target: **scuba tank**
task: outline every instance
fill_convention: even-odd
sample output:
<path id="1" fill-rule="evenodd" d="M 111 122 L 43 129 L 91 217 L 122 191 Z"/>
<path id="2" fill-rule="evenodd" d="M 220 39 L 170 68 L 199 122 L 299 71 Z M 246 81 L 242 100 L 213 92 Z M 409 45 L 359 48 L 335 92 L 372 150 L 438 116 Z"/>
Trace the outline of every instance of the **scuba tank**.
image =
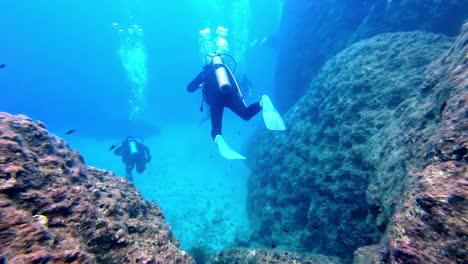
<path id="1" fill-rule="evenodd" d="M 138 153 L 137 147 L 136 140 L 133 138 L 129 139 L 128 141 L 130 153 L 132 156 Z"/>
<path id="2" fill-rule="evenodd" d="M 223 60 L 220 54 L 217 54 L 212 57 L 212 63 L 215 74 L 218 84 L 219 91 L 222 93 L 227 93 L 231 91 L 232 87 L 227 70 L 227 66 L 225 65 Z"/>

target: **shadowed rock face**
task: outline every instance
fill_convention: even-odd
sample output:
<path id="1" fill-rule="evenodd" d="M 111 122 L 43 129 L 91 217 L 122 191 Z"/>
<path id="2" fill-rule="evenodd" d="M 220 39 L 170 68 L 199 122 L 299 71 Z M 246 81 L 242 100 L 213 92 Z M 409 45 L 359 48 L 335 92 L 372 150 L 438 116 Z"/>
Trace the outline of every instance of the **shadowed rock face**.
<path id="1" fill-rule="evenodd" d="M 208 260 L 207 264 L 278 264 L 291 263 L 314 264 L 341 264 L 342 262 L 337 258 L 320 255 L 305 255 L 292 252 L 260 249 L 235 249 L 233 250 L 227 250 L 219 251 Z"/>
<path id="2" fill-rule="evenodd" d="M 307 91 L 311 80 L 328 59 L 345 48 L 358 41 L 369 38 L 381 33 L 420 30 L 444 34 L 450 36 L 455 36 L 468 13 L 468 2 L 463 0 L 444 1 L 422 0 L 329 0 L 316 1 L 302 0 L 285 1 L 281 27 L 278 37 L 279 41 L 279 56 L 276 79 L 276 94 L 282 100 L 278 102 L 279 109 L 285 112 Z"/>
<path id="3" fill-rule="evenodd" d="M 8 263 L 163 263 L 194 263 L 189 255 L 179 249 L 179 243 L 172 233 L 170 227 L 164 220 L 163 212 L 156 204 L 145 201 L 136 189 L 124 179 L 115 177 L 112 173 L 84 165 L 82 156 L 77 152 L 70 149 L 67 143 L 53 135 L 49 134 L 42 123 L 32 121 L 24 116 L 14 116 L 0 112 L 0 245 L 0 256 L 6 256 Z"/>
<path id="4" fill-rule="evenodd" d="M 351 46 L 328 61 L 311 84 L 307 93 L 286 115 L 288 130 L 283 133 L 269 133 L 256 145 L 257 159 L 251 166 L 253 171 L 249 181 L 248 211 L 254 230 L 254 239 L 266 245 L 273 241 L 283 249 L 318 252 L 351 258 L 352 252 L 361 246 L 377 243 L 385 230 L 398 196 L 403 193 L 404 184 L 394 186 L 393 191 L 384 192 L 386 203 L 377 199 L 369 199 L 381 190 L 369 191 L 369 183 L 379 171 L 378 167 L 392 156 L 399 157 L 397 152 L 382 156 L 377 160 L 370 160 L 375 155 L 377 146 L 370 145 L 376 135 L 389 126 L 405 105 L 405 100 L 416 97 L 420 93 L 419 88 L 424 82 L 424 72 L 428 65 L 450 48 L 451 41 L 442 35 L 420 32 L 382 34 Z M 384 180 L 389 186 L 400 178 L 389 177 Z M 387 145 L 384 139 L 375 141 L 375 145 Z M 389 138 L 387 133 L 383 138 Z M 404 174 L 406 170 L 399 170 Z"/>

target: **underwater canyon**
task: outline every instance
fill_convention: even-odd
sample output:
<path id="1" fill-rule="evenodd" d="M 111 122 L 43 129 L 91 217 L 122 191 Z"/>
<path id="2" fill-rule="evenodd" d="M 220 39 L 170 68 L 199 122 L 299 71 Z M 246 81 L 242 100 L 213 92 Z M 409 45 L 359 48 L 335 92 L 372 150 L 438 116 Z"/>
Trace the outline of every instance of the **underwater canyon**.
<path id="1" fill-rule="evenodd" d="M 216 251 L 203 245 L 188 250 L 182 247 L 165 214 L 177 208 L 160 207 L 158 201 L 146 201 L 135 184 L 108 171 L 87 165 L 84 157 L 64 140 L 47 130 L 47 125 L 23 115 L 0 114 L 0 259 L 13 263 L 157 263 L 262 264 L 301 263 L 305 264 L 352 263 L 465 263 L 467 258 L 468 134 L 468 2 L 460 0 L 446 1 L 422 0 L 326 0 L 322 1 L 292 0 L 283 2 L 279 31 L 266 41 L 277 56 L 273 92 L 287 127 L 286 131 L 274 132 L 259 129 L 252 134 L 245 149 L 249 171 L 244 207 L 250 227 L 241 226 L 220 209 L 214 211 L 213 219 L 195 236 L 183 233 L 183 237 L 207 236 L 202 241 L 216 240 L 218 247 L 227 233 L 222 222 L 237 236 L 228 248 Z M 184 217 L 205 219 L 194 210 L 185 213 Z M 258 57 L 246 57 L 245 64 L 254 64 Z M 195 209 L 199 200 L 187 200 Z M 178 224 L 191 221 L 181 218 Z"/>

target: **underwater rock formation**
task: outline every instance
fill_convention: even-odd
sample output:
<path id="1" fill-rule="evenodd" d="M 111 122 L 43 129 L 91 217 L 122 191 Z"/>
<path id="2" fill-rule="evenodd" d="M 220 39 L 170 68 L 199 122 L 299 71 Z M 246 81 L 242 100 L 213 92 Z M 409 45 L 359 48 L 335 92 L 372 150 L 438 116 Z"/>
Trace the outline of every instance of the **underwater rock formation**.
<path id="1" fill-rule="evenodd" d="M 322 1 L 292 0 L 285 2 L 281 27 L 277 39 L 279 40 L 278 61 L 276 83 L 276 95 L 282 99 L 278 103 L 278 107 L 285 112 L 307 91 L 309 83 L 328 59 L 345 48 L 358 41 L 369 38 L 381 33 L 420 30 L 454 36 L 458 33 L 459 28 L 468 14 L 468 1 L 463 0 L 443 1 L 422 0 L 402 1 L 380 0 L 328 0 Z"/>
<path id="2" fill-rule="evenodd" d="M 378 247 L 359 249 L 359 253 L 364 253 L 394 263 L 464 263 L 467 258 L 466 249 L 468 245 L 466 238 L 468 234 L 466 223 L 468 188 L 468 103 L 468 23 L 466 23 L 456 41 L 447 53 L 429 66 L 426 72 L 424 83 L 420 85 L 417 95 L 400 105 L 389 123 L 369 140 L 367 159 L 376 169 L 369 179 L 369 186 L 367 192 L 367 200 L 380 208 L 378 220 L 388 217 L 392 212 L 391 208 L 397 206 L 387 229 L 388 233 Z M 355 263 L 369 263 L 365 260 L 359 261 Z"/>
<path id="3" fill-rule="evenodd" d="M 290 263 L 313 264 L 341 264 L 340 259 L 332 257 L 320 255 L 305 255 L 292 252 L 274 250 L 273 251 L 262 249 L 250 249 L 244 248 L 242 249 L 230 249 L 219 251 L 208 260 L 207 264 L 253 264 L 251 263 L 260 264 L 279 264 Z"/>
<path id="4" fill-rule="evenodd" d="M 68 144 L 56 136 L 49 134 L 42 123 L 33 121 L 25 116 L 14 116 L 0 112 L 0 245 L 0 256 L 6 256 L 8 263 L 173 263 L 194 263 L 191 257 L 179 248 L 179 243 L 172 233 L 170 227 L 164 220 L 163 211 L 153 202 L 145 201 L 133 185 L 107 171 L 84 165 L 83 156 L 69 148 Z"/>
<path id="5" fill-rule="evenodd" d="M 390 202 L 389 207 L 377 198 L 369 200 L 379 189 L 372 189 L 373 176 L 378 172 L 380 162 L 399 155 L 397 151 L 377 158 L 374 162 L 370 160 L 377 152 L 369 145 L 378 133 L 392 124 L 392 120 L 400 116 L 405 100 L 415 97 L 421 92 L 419 88 L 424 82 L 424 72 L 429 65 L 450 48 L 451 42 L 446 36 L 424 32 L 403 32 L 382 34 L 354 44 L 329 60 L 315 78 L 306 94 L 286 115 L 287 129 L 284 133 L 268 133 L 255 146 L 256 160 L 251 164 L 252 174 L 249 180 L 248 211 L 254 231 L 253 240 L 268 245 L 272 241 L 282 249 L 336 255 L 349 259 L 358 247 L 377 243 L 385 230 L 396 201 L 392 198 L 403 193 L 403 185 L 396 185 L 393 192 L 388 191 L 383 199 Z M 385 183 L 391 184 L 398 180 L 386 178 Z M 386 141 L 374 143 L 387 146 Z M 420 116 L 421 123 L 426 117 Z"/>

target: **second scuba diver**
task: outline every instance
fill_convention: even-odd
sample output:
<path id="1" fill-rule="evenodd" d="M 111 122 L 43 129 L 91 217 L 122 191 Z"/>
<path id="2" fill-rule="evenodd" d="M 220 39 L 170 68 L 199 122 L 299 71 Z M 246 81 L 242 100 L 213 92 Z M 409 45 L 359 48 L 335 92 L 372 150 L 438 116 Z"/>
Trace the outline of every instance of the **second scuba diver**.
<path id="1" fill-rule="evenodd" d="M 113 153 L 119 156 L 122 156 L 122 160 L 126 167 L 126 177 L 129 181 L 133 181 L 132 171 L 135 166 L 136 170 L 139 174 L 143 173 L 146 167 L 146 163 L 149 163 L 151 160 L 151 156 L 149 148 L 142 143 L 138 141 L 133 137 L 129 137 L 123 141 L 120 147 L 117 148 Z"/>
<path id="2" fill-rule="evenodd" d="M 245 157 L 229 147 L 222 137 L 222 121 L 224 108 L 226 107 L 245 120 L 248 121 L 259 112 L 262 111 L 265 124 L 268 129 L 273 130 L 285 130 L 284 122 L 267 95 L 262 95 L 262 100 L 247 107 L 234 76 L 222 59 L 223 54 L 215 54 L 211 56 L 211 62 L 206 64 L 203 68 L 203 71 L 198 74 L 195 79 L 190 82 L 187 88 L 188 92 L 193 92 L 202 87 L 203 95 L 203 101 L 205 101 L 210 105 L 210 111 L 212 128 L 211 135 L 221 155 L 227 159 L 245 159 Z M 203 102 L 200 110 L 203 111 Z"/>

